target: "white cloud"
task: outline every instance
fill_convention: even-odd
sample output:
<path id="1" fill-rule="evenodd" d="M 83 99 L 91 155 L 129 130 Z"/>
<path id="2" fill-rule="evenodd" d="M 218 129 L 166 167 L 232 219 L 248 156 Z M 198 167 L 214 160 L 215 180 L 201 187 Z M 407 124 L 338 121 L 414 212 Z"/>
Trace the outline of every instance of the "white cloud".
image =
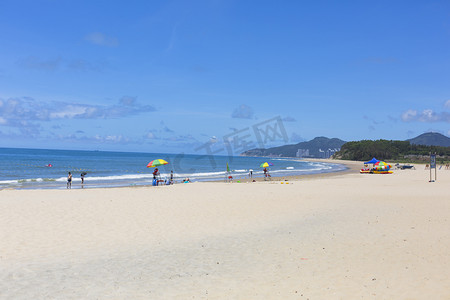
<path id="1" fill-rule="evenodd" d="M 418 111 L 409 109 L 402 114 L 401 119 L 406 122 L 412 121 L 417 116 L 417 112 Z"/>
<path id="2" fill-rule="evenodd" d="M 125 143 L 129 142 L 129 139 L 121 135 L 109 135 L 103 138 L 105 142 L 118 143 Z"/>
<path id="3" fill-rule="evenodd" d="M 79 117 L 85 115 L 91 115 L 97 110 L 93 107 L 84 106 L 78 105 L 66 105 L 62 111 L 53 112 L 49 114 L 50 119 L 62 119 L 66 118 L 70 119 Z"/>
<path id="4" fill-rule="evenodd" d="M 440 112 L 436 112 L 431 109 L 426 109 L 421 112 L 416 111 L 418 110 L 408 109 L 410 110 L 405 111 L 401 116 L 402 121 L 407 122 L 414 122 L 412 121 L 428 123 L 437 122 L 445 122 L 450 123 L 450 113 L 445 111 Z M 444 108 L 450 109 L 450 99 L 444 103 Z"/>
<path id="5" fill-rule="evenodd" d="M 157 139 L 156 135 L 152 132 L 148 132 L 145 136 L 146 139 Z"/>
<path id="6" fill-rule="evenodd" d="M 440 117 L 434 112 L 431 109 L 427 109 L 422 112 L 422 113 L 420 121 L 425 122 L 434 122 L 439 121 Z"/>
<path id="7" fill-rule="evenodd" d="M 426 123 L 439 122 L 446 122 L 450 123 L 450 113 L 446 112 L 441 112 L 437 113 L 430 109 L 426 109 L 421 112 L 414 110 L 409 109 L 403 113 L 401 117 L 402 121 L 407 122 L 422 122 Z"/>

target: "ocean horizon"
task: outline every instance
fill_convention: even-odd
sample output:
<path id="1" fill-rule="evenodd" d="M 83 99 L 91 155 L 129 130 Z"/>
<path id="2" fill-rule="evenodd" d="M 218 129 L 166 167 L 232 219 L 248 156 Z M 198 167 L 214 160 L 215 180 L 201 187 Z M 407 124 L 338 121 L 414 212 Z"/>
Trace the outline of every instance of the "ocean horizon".
<path id="1" fill-rule="evenodd" d="M 193 181 L 211 181 L 226 180 L 228 163 L 230 174 L 236 180 L 248 178 L 251 169 L 254 178 L 260 178 L 264 176 L 263 169 L 258 166 L 267 161 L 273 163 L 269 170 L 272 177 L 290 176 L 340 171 L 346 169 L 344 165 L 321 162 L 311 162 L 293 158 L 279 158 L 236 156 L 205 155 L 129 152 L 74 150 L 32 149 L 28 148 L 0 148 L 0 189 L 10 188 L 17 189 L 66 189 L 68 171 L 72 173 L 73 177 L 72 188 L 90 188 L 136 186 L 152 185 L 154 168 L 147 168 L 147 164 L 154 159 L 165 159 L 169 164 L 159 167 L 161 179 L 168 179 L 172 170 L 175 183 L 182 182 L 186 177 Z M 86 173 L 84 186 L 81 185 L 81 173 Z"/>

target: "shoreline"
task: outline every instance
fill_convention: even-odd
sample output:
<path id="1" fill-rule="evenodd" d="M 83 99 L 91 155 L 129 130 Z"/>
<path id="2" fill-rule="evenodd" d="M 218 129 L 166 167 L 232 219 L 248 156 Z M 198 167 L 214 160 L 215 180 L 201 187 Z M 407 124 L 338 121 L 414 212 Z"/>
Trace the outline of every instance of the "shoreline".
<path id="1" fill-rule="evenodd" d="M 276 181 L 299 180 L 303 178 L 308 178 L 330 176 L 347 172 L 352 169 L 352 162 L 346 161 L 340 161 L 329 159 L 313 159 L 297 160 L 293 157 L 292 160 L 297 161 L 311 162 L 326 163 L 338 165 L 343 165 L 347 168 L 343 170 L 325 170 L 316 172 L 294 175 L 277 175 L 270 178 L 272 179 L 267 181 Z M 87 177 L 84 185 L 75 180 L 72 183 L 72 189 L 88 189 L 111 188 L 138 187 L 152 187 L 151 181 L 144 183 L 131 183 L 113 184 L 112 182 L 108 184 L 96 183 L 89 182 L 89 177 Z M 32 185 L 24 187 L 16 187 L 12 186 L 4 187 L 0 187 L 0 191 L 3 190 L 65 190 L 65 182 L 60 182 L 60 185 L 45 185 L 45 183 L 36 183 L 40 186 L 34 186 Z M 252 182 L 253 180 L 256 182 L 265 182 L 264 177 L 262 176 L 250 178 L 244 174 L 234 175 L 234 182 Z M 227 182 L 224 178 L 218 179 L 220 178 L 214 179 L 206 179 L 194 180 L 193 182 L 203 183 L 204 182 Z M 175 182 L 178 184 L 183 183 L 181 178 L 176 178 Z"/>
<path id="2" fill-rule="evenodd" d="M 315 162 L 329 163 L 331 164 L 344 165 L 347 169 L 326 172 L 322 172 L 298 175 L 278 176 L 271 177 L 271 180 L 264 180 L 264 177 L 242 178 L 234 179 L 234 181 L 239 181 L 243 183 L 248 183 L 253 181 L 258 182 L 268 182 L 272 181 L 276 182 L 281 181 L 293 181 L 305 179 L 323 178 L 337 176 L 345 174 L 353 173 L 360 170 L 363 163 L 358 161 L 353 161 L 326 159 L 305 159 L 300 161 Z M 219 180 L 214 182 L 220 182 Z"/>

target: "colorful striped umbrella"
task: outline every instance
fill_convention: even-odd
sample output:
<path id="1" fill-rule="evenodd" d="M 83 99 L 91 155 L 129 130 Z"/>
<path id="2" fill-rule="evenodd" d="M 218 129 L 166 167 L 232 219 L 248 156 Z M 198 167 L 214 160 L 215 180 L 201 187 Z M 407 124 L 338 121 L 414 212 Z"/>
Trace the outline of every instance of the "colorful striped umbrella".
<path id="1" fill-rule="evenodd" d="M 147 166 L 147 168 L 156 167 L 163 165 L 169 164 L 168 163 L 168 162 L 162 159 L 154 159 L 156 160 L 152 160 Z"/>
<path id="2" fill-rule="evenodd" d="M 260 167 L 265 168 L 271 166 L 273 166 L 273 163 L 269 162 L 265 162 L 261 164 Z"/>
<path id="3" fill-rule="evenodd" d="M 389 170 L 391 167 L 392 166 L 383 161 L 380 161 L 374 164 L 375 169 L 380 171 L 385 170 L 387 170 L 385 171 Z"/>

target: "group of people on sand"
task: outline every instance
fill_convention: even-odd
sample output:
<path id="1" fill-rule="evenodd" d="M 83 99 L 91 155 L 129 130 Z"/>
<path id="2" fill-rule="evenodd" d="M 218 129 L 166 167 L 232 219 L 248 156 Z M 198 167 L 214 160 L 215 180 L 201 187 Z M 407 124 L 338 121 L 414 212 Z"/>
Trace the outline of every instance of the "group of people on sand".
<path id="1" fill-rule="evenodd" d="M 169 180 L 164 180 L 164 181 L 160 179 L 160 174 L 158 168 L 155 168 L 153 175 L 154 185 L 158 185 L 159 182 L 164 182 L 165 185 L 170 185 L 174 183 L 174 177 L 173 172 L 172 170 L 170 176 Z M 71 172 L 68 172 L 67 183 L 67 189 L 71 189 L 73 177 Z M 81 179 L 81 183 L 82 187 L 84 187 L 84 183 L 85 175 L 88 173 L 84 172 L 80 174 Z M 191 182 L 189 178 L 185 178 L 182 182 L 186 183 Z"/>
<path id="2" fill-rule="evenodd" d="M 67 185 L 67 189 L 71 189 L 72 183 L 72 176 L 71 172 L 68 172 Z M 84 181 L 85 175 L 88 173 L 84 172 L 83 173 L 82 172 L 80 176 L 81 178 L 81 184 L 83 188 L 84 186 Z"/>
<path id="3" fill-rule="evenodd" d="M 271 176 L 267 168 L 265 168 L 263 169 L 264 175 L 264 180 L 271 180 Z M 228 171 L 225 179 L 227 180 L 225 181 L 232 182 L 233 180 L 233 176 L 228 173 Z M 248 178 L 251 179 L 253 179 L 253 171 L 254 170 L 250 169 L 248 174 Z M 255 182 L 255 180 L 252 181 Z"/>
<path id="4" fill-rule="evenodd" d="M 444 165 L 441 165 L 442 166 L 438 169 L 442 169 L 443 166 L 444 168 L 446 170 L 450 170 L 450 165 L 448 162 L 446 165 L 445 163 L 445 168 Z M 430 169 L 430 165 L 428 164 L 425 165 L 425 170 L 426 170 Z"/>
<path id="5" fill-rule="evenodd" d="M 155 169 L 152 174 L 153 174 L 153 185 L 155 186 L 159 185 L 159 183 L 166 185 L 172 185 L 174 182 L 174 176 L 173 171 L 171 171 L 169 179 L 162 180 L 160 174 L 159 170 L 160 169 L 156 168 Z M 189 177 L 187 180 L 189 181 Z"/>
<path id="6" fill-rule="evenodd" d="M 267 179 L 271 180 L 271 176 L 268 171 L 267 168 L 264 168 L 263 172 L 264 170 L 264 180 L 268 180 Z"/>

